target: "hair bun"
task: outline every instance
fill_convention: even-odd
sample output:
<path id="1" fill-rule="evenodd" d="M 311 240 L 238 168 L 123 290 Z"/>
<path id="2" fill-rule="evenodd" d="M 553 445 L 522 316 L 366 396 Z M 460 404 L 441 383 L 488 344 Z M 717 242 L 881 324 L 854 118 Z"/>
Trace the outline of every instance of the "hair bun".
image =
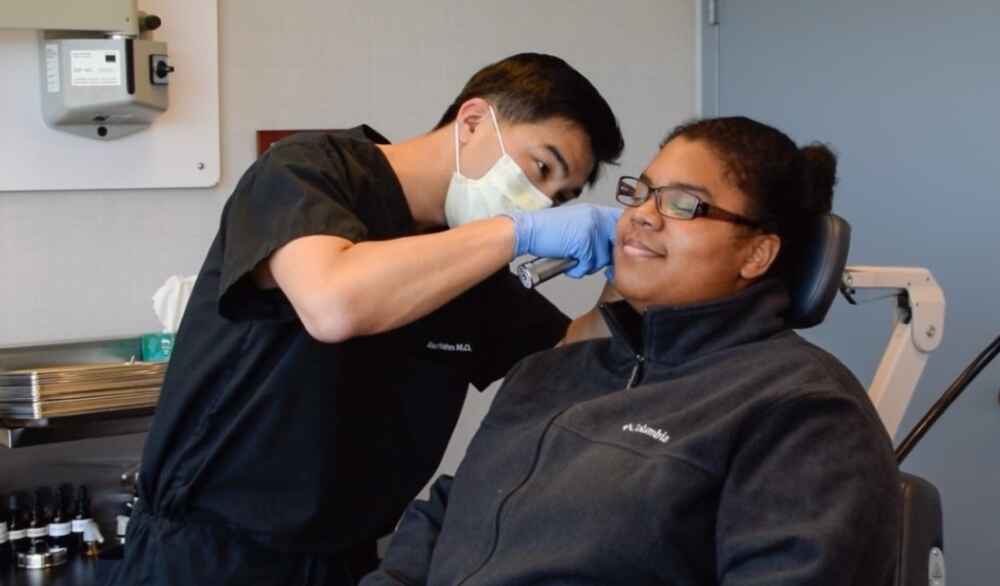
<path id="1" fill-rule="evenodd" d="M 826 145 L 821 143 L 813 143 L 802 147 L 799 151 L 803 161 L 804 180 L 808 197 L 803 203 L 805 208 L 816 214 L 828 213 L 832 208 L 833 189 L 836 183 L 837 158 L 835 153 Z"/>

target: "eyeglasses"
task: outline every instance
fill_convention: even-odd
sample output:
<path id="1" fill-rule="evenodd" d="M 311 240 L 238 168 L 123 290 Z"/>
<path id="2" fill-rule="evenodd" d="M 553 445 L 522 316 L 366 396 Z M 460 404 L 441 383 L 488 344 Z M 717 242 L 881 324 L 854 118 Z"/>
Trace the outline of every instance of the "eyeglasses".
<path id="1" fill-rule="evenodd" d="M 752 227 L 761 227 L 761 223 L 704 202 L 701 198 L 685 188 L 672 186 L 653 187 L 641 178 L 626 176 L 621 176 L 618 182 L 616 198 L 619 203 L 631 207 L 638 207 L 644 204 L 650 197 L 654 197 L 657 210 L 662 216 L 684 220 L 690 220 L 700 217 L 712 218 Z"/>

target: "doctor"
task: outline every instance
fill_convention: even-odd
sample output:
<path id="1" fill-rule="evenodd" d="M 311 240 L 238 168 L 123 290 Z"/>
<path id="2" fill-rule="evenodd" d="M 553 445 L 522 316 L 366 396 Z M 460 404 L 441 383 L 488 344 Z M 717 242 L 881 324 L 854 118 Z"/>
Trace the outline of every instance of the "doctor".
<path id="1" fill-rule="evenodd" d="M 572 199 L 622 152 L 623 140 L 612 110 L 589 81 L 558 57 L 521 53 L 476 72 L 431 132 L 394 146 L 368 125 L 329 133 L 301 133 L 276 144 L 246 171 L 227 203 L 180 328 L 155 419 L 143 453 L 139 504 L 129 526 L 125 559 L 112 573 L 110 584 L 351 584 L 376 565 L 375 540 L 391 531 L 404 508 L 434 472 L 451 434 L 470 382 L 482 390 L 524 356 L 554 345 L 566 336 L 571 321 L 539 294 L 524 290 L 506 268 L 520 254 L 579 259 L 571 274 L 580 277 L 609 265 L 618 210 L 587 205 L 552 207 Z M 590 314 L 571 331 L 586 331 Z"/>

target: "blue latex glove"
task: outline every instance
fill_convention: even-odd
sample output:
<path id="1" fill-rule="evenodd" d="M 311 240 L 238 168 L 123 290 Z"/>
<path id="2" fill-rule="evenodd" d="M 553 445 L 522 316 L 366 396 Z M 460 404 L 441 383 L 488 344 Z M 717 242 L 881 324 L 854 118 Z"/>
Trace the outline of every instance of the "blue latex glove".
<path id="1" fill-rule="evenodd" d="M 515 239 L 515 256 L 529 254 L 540 257 L 577 259 L 578 264 L 564 274 L 574 278 L 580 278 L 610 265 L 613 258 L 612 252 L 617 222 L 624 211 L 618 208 L 588 204 L 577 204 L 564 207 L 556 207 L 530 212 L 522 212 L 507 214 L 514 221 Z"/>

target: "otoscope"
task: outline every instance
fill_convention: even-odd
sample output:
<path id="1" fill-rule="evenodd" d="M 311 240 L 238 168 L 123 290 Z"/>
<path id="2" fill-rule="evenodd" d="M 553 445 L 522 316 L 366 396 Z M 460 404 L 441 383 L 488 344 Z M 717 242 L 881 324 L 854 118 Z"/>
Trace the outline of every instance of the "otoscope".
<path id="1" fill-rule="evenodd" d="M 542 257 L 528 260 L 517 266 L 516 272 L 522 284 L 525 288 L 532 289 L 558 275 L 575 267 L 578 263 L 577 259 L 567 258 L 547 258 Z"/>

